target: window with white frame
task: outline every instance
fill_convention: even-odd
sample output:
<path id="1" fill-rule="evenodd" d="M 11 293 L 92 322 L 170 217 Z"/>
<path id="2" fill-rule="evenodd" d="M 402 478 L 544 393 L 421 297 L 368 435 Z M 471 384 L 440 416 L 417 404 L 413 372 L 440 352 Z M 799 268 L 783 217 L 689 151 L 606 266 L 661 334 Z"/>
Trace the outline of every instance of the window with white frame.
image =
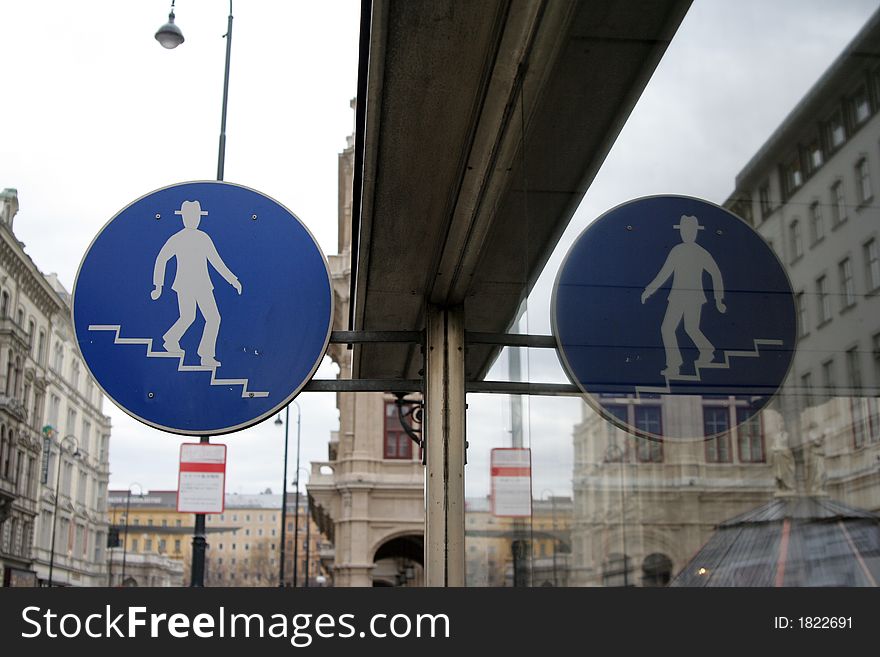
<path id="1" fill-rule="evenodd" d="M 832 225 L 836 227 L 847 220 L 847 210 L 844 186 L 842 181 L 836 181 L 831 187 L 831 198 L 832 220 Z"/>
<path id="2" fill-rule="evenodd" d="M 834 366 L 833 359 L 830 359 L 823 362 L 821 366 L 822 374 L 822 382 L 826 399 L 830 399 L 835 393 L 836 386 L 834 372 Z"/>
<path id="3" fill-rule="evenodd" d="M 752 415 L 750 409 L 740 408 L 736 410 L 738 423 L 737 432 L 738 454 L 740 463 L 762 463 L 766 461 L 762 428 L 760 415 Z"/>
<path id="4" fill-rule="evenodd" d="M 852 99 L 854 123 L 858 125 L 865 122 L 870 116 L 870 105 L 867 91 L 865 86 L 861 86 Z"/>
<path id="5" fill-rule="evenodd" d="M 827 278 L 823 275 L 816 279 L 817 310 L 818 314 L 818 322 L 820 326 L 825 323 L 831 320 L 831 305 L 827 285 Z"/>
<path id="6" fill-rule="evenodd" d="M 846 132 L 843 120 L 843 116 L 841 110 L 836 110 L 829 120 L 827 126 L 829 142 L 833 148 L 837 148 L 843 144 L 846 140 Z"/>
<path id="7" fill-rule="evenodd" d="M 799 336 L 803 337 L 809 334 L 809 328 L 807 307 L 805 294 L 802 290 L 795 295 L 795 300 L 798 323 Z"/>
<path id="8" fill-rule="evenodd" d="M 857 189 L 860 203 L 867 203 L 872 197 L 872 189 L 870 175 L 869 164 L 867 158 L 863 157 L 856 163 L 855 171 L 856 170 Z"/>
<path id="9" fill-rule="evenodd" d="M 879 250 L 876 238 L 872 238 L 863 245 L 867 290 L 872 291 L 880 290 L 880 248 Z"/>
<path id="10" fill-rule="evenodd" d="M 789 226 L 789 234 L 790 258 L 792 262 L 803 255 L 803 245 L 800 224 L 798 219 L 794 219 Z"/>
<path id="11" fill-rule="evenodd" d="M 805 408 L 813 405 L 813 388 L 812 373 L 808 372 L 801 375 L 801 385 Z"/>
<path id="12" fill-rule="evenodd" d="M 810 219 L 811 243 L 815 244 L 821 241 L 825 237 L 824 223 L 821 208 L 818 202 L 813 202 L 810 206 Z"/>
<path id="13" fill-rule="evenodd" d="M 840 285 L 841 301 L 841 306 L 843 309 L 852 307 L 856 302 L 855 290 L 851 259 L 846 257 L 838 265 Z"/>
<path id="14" fill-rule="evenodd" d="M 710 463 L 726 463 L 731 461 L 730 440 L 729 431 L 730 427 L 729 408 L 725 406 L 721 407 L 703 407 L 704 435 L 708 438 L 705 442 L 705 449 L 706 461 Z"/>

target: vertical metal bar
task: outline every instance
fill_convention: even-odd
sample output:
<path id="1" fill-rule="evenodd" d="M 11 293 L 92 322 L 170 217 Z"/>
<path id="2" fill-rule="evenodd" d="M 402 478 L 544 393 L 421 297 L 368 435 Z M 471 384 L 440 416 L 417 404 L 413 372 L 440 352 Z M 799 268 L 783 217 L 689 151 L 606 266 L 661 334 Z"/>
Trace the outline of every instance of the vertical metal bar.
<path id="1" fill-rule="evenodd" d="M 431 306 L 427 314 L 426 395 L 425 403 L 427 458 L 426 481 L 426 537 L 425 548 L 426 586 L 463 586 L 465 581 L 464 519 L 465 396 L 464 341 L 464 316 L 462 307 L 442 308 Z"/>
<path id="2" fill-rule="evenodd" d="M 281 539 L 279 576 L 279 587 L 284 587 L 284 578 L 286 551 L 286 521 L 287 499 L 286 501 L 287 489 L 288 445 L 289 425 L 289 404 L 285 407 L 284 454 L 283 476 L 282 495 L 281 526 L 280 541 Z"/>
<path id="3" fill-rule="evenodd" d="M 205 562 L 206 542 L 206 517 L 205 513 L 195 514 L 195 523 L 193 536 L 192 551 L 191 587 L 204 587 Z M 202 436 L 200 440 L 200 444 L 208 444 L 211 436 Z"/>
<path id="4" fill-rule="evenodd" d="M 233 24 L 232 7 L 232 2 L 230 1 L 230 12 L 228 18 L 228 28 L 225 36 L 227 40 L 224 75 L 224 82 L 222 103 L 221 124 L 219 143 L 219 148 L 217 178 L 218 181 L 223 181 L 224 177 L 226 138 L 226 125 L 228 94 L 231 51 L 232 28 Z"/>
<path id="5" fill-rule="evenodd" d="M 296 483 L 294 529 L 294 552 L 293 575 L 293 586 L 298 587 L 298 553 L 299 537 L 298 532 L 300 511 L 299 506 L 300 497 L 299 490 L 300 446 L 301 410 L 298 403 L 294 401 L 293 403 L 297 405 L 297 449 L 296 472 Z"/>

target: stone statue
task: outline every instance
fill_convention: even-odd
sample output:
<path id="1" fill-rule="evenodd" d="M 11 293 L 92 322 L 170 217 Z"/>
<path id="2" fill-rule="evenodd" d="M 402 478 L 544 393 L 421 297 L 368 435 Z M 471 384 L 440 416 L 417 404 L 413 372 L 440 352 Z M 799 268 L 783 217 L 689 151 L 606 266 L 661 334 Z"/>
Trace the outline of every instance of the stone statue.
<path id="1" fill-rule="evenodd" d="M 782 431 L 776 435 L 772 452 L 772 459 L 777 490 L 777 495 L 782 494 L 794 494 L 795 490 L 795 463 L 793 454 L 788 441 L 789 437 L 787 431 Z"/>
<path id="2" fill-rule="evenodd" d="M 807 469 L 806 490 L 807 495 L 825 495 L 826 478 L 825 459 L 826 454 L 824 433 L 819 431 L 815 425 L 811 425 L 808 434 L 808 441 L 805 447 L 805 464 Z"/>

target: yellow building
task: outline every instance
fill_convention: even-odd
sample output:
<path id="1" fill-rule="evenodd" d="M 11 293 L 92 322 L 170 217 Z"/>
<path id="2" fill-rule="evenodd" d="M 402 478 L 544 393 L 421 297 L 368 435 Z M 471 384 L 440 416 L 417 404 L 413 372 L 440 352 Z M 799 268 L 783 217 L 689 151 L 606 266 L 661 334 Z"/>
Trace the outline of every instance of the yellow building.
<path id="1" fill-rule="evenodd" d="M 267 492 L 256 495 L 227 494 L 224 514 L 208 516 L 207 524 L 209 547 L 207 554 L 206 586 L 279 586 L 281 571 L 281 495 Z M 296 503 L 296 494 L 288 491 L 284 554 L 284 586 L 323 586 L 329 580 L 318 555 L 327 540 L 308 516 L 308 499 L 306 493 L 300 492 L 298 519 L 294 514 Z"/>
<path id="2" fill-rule="evenodd" d="M 266 493 L 257 495 L 227 494 L 224 513 L 206 515 L 207 542 L 205 585 L 210 586 L 277 586 L 279 582 L 281 550 L 281 495 Z M 180 580 L 176 585 L 189 585 L 194 515 L 176 512 L 177 491 L 150 491 L 142 495 L 129 494 L 125 491 L 109 491 L 109 512 L 112 525 L 119 535 L 120 545 L 113 549 L 111 580 L 114 585 L 145 585 L 149 582 L 162 580 L 156 569 L 165 564 L 154 559 L 145 562 L 141 557 L 151 555 L 171 559 L 183 565 Z M 292 587 L 295 570 L 297 586 L 311 586 L 322 586 L 327 579 L 318 556 L 326 541 L 313 522 L 307 523 L 308 502 L 305 494 L 300 494 L 300 510 L 298 523 L 294 515 L 295 494 L 288 493 L 287 527 L 285 539 L 285 584 Z M 154 569 L 135 574 L 135 564 L 155 564 Z M 298 562 L 294 569 L 294 553 Z M 296 541 L 294 528 L 299 529 Z"/>
<path id="3" fill-rule="evenodd" d="M 517 522 L 514 518 L 493 516 L 490 497 L 466 499 L 465 528 L 467 586 L 512 586 L 514 581 L 513 545 L 515 540 L 523 540 L 526 546 L 522 567 L 526 572 L 525 580 L 531 586 L 566 586 L 570 548 L 570 535 L 572 512 L 572 501 L 570 497 L 552 496 L 545 500 L 532 500 L 532 515 Z"/>

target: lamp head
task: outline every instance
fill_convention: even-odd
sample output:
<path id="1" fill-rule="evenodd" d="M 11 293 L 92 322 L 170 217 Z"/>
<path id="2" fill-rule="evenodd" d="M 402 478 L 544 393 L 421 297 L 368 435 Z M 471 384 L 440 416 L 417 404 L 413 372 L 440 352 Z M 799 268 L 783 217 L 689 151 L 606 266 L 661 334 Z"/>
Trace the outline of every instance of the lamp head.
<path id="1" fill-rule="evenodd" d="M 169 21 L 158 29 L 155 35 L 156 40 L 166 49 L 171 49 L 175 48 L 184 42 L 184 37 L 180 28 L 176 26 L 174 22 L 175 17 L 173 9 L 169 15 Z"/>

